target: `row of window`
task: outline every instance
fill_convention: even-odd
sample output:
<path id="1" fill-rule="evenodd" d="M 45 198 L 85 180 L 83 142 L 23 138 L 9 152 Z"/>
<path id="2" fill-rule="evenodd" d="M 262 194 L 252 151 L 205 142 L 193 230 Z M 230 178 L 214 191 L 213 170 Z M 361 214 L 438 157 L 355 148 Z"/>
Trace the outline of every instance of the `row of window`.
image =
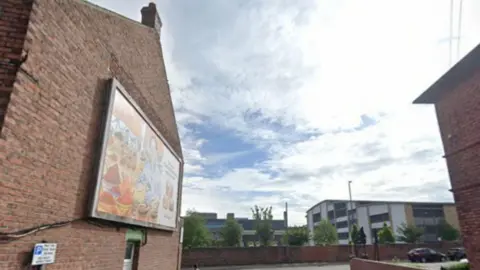
<path id="1" fill-rule="evenodd" d="M 349 228 L 348 227 L 349 222 L 347 221 L 340 221 L 342 222 L 338 222 L 335 224 L 337 229 L 345 228 Z M 351 222 L 351 224 L 357 224 L 357 220 L 356 219 L 352 219 Z"/>
<path id="2" fill-rule="evenodd" d="M 413 208 L 413 216 L 416 217 L 444 217 L 444 213 L 443 209 L 435 209 L 417 208 Z"/>
<path id="3" fill-rule="evenodd" d="M 415 217 L 414 219 L 416 227 L 417 226 L 423 226 L 434 225 L 438 225 L 444 222 L 446 220 L 442 217 L 431 218 L 423 217 Z"/>
<path id="4" fill-rule="evenodd" d="M 424 225 L 436 225 L 441 223 L 444 219 L 443 217 L 415 217 L 415 222 L 417 226 Z M 379 214 L 373 215 L 369 217 L 370 221 L 370 223 L 377 223 L 386 222 L 390 220 L 390 216 L 389 213 L 381 213 L 383 214 Z M 321 213 L 315 213 L 317 214 L 313 214 L 313 222 L 317 222 L 321 221 L 322 218 Z M 348 226 L 348 221 L 342 221 L 336 223 L 337 228 L 343 228 Z M 335 223 L 335 218 L 329 215 L 329 219 L 331 223 Z M 356 215 L 352 214 L 349 216 L 353 219 L 356 219 Z M 344 217 L 340 215 L 336 217 Z"/>
<path id="5" fill-rule="evenodd" d="M 338 222 L 336 223 L 336 227 L 337 229 L 341 228 L 345 228 L 348 227 L 348 221 L 340 221 L 342 222 Z"/>
<path id="6" fill-rule="evenodd" d="M 376 223 L 385 222 L 390 220 L 390 217 L 389 213 L 381 213 L 383 214 L 379 214 L 373 215 L 369 217 L 370 221 L 370 223 Z"/>
<path id="7" fill-rule="evenodd" d="M 349 238 L 349 233 L 347 232 L 343 232 L 341 233 L 337 233 L 338 237 L 338 240 L 348 240 Z"/>
<path id="8" fill-rule="evenodd" d="M 347 216 L 347 209 L 345 208 L 341 209 L 332 210 L 328 211 L 327 215 L 330 220 L 337 218 L 343 217 Z M 348 210 L 348 214 L 351 216 L 356 215 L 356 209 L 351 209 L 353 210 Z"/>

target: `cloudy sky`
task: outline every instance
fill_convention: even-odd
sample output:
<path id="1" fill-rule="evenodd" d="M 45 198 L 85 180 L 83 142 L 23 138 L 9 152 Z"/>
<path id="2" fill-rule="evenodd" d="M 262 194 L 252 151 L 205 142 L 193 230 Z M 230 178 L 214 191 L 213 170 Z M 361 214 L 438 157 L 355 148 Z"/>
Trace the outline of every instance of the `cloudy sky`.
<path id="1" fill-rule="evenodd" d="M 375 199 L 441 201 L 451 201 L 450 186 L 433 106 L 412 105 L 412 101 L 449 68 L 449 0 L 201 0 L 156 0 L 163 23 L 162 40 L 168 74 L 186 161 L 182 211 L 193 209 L 224 214 L 232 211 L 238 216 L 250 216 L 249 208 L 255 204 L 273 207 L 275 216 L 280 219 L 285 201 L 289 203 L 289 218 L 295 224 L 305 224 L 305 210 L 323 199 L 348 199 L 348 180 L 352 181 L 353 199 Z M 480 1 L 464 0 L 459 58 L 480 42 Z M 140 9 L 148 0 L 91 0 L 97 4 L 136 20 L 140 20 Z M 453 40 L 453 62 L 457 61 L 457 42 Z"/>

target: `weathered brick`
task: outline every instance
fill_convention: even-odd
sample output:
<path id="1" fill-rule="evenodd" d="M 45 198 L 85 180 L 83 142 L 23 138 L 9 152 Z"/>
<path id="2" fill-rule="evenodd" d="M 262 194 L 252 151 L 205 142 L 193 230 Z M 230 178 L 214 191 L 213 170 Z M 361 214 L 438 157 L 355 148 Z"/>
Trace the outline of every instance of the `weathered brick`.
<path id="1" fill-rule="evenodd" d="M 219 266 L 242 265 L 274 264 L 293 263 L 332 262 L 349 262 L 351 251 L 351 247 L 347 245 L 333 245 L 331 246 L 279 247 L 226 248 L 204 248 L 185 250 L 182 256 L 182 267 L 188 268 L 195 264 L 202 266 Z M 420 247 L 425 247 L 421 244 L 393 244 L 391 245 L 379 245 L 379 256 L 381 260 L 391 260 L 395 257 L 399 259 L 407 259 L 407 253 L 412 249 Z M 429 244 L 430 247 L 441 252 L 446 252 L 449 248 L 456 247 L 462 244 L 449 242 L 439 242 Z M 374 246 L 368 244 L 365 250 L 370 259 L 374 257 Z M 359 252 L 363 252 L 363 248 L 360 248 Z"/>
<path id="2" fill-rule="evenodd" d="M 436 110 L 452 187 L 460 223 L 468 258 L 472 263 L 474 269 L 480 269 L 480 238 L 479 234 L 480 222 L 480 115 L 480 70 L 474 75 L 443 96 L 441 100 L 436 104 Z"/>
<path id="3" fill-rule="evenodd" d="M 1 129 L 0 152 L 0 231 L 14 231 L 42 224 L 84 217 L 88 199 L 89 185 L 95 163 L 94 159 L 101 117 L 102 93 L 109 78 L 116 77 L 177 153 L 182 155 L 158 34 L 153 29 L 93 6 L 87 2 L 74 0 L 37 0 L 32 4 L 18 0 L 0 0 L 0 6 L 4 11 L 4 16 L 0 17 L 0 55 L 16 61 L 21 58 L 22 51 L 28 51 L 28 60 L 21 66 L 27 73 L 6 65 L 0 65 L 0 125 Z M 79 221 L 67 226 L 40 232 L 11 243 L 0 245 L 0 270 L 19 269 L 35 243 L 45 240 L 58 243 L 57 262 L 47 269 L 122 269 L 125 244 L 125 229 L 100 228 L 84 221 Z M 179 232 L 148 230 L 148 244 L 140 248 L 139 269 L 177 269 L 180 257 Z M 7 111 L 4 119 L 1 111 Z"/>

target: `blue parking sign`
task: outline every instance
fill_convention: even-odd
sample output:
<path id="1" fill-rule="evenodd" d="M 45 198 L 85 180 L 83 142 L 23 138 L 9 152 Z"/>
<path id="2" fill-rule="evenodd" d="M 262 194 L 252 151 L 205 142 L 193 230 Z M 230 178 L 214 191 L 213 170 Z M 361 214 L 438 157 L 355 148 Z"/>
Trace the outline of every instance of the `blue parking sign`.
<path id="1" fill-rule="evenodd" d="M 34 255 L 42 255 L 43 250 L 43 246 L 36 246 L 34 251 Z"/>

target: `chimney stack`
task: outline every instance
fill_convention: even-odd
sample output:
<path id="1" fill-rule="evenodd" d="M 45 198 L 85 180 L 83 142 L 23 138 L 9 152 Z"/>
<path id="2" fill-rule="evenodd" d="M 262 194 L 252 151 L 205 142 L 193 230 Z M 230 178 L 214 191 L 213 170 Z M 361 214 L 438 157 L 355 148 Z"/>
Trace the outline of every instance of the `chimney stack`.
<path id="1" fill-rule="evenodd" d="M 235 218 L 234 213 L 227 213 L 227 219 L 231 218 L 234 219 Z"/>
<path id="2" fill-rule="evenodd" d="M 141 9 L 142 19 L 142 24 L 155 29 L 158 33 L 160 36 L 161 26 L 162 28 L 162 23 L 157 10 L 155 3 L 151 2 L 148 6 L 144 7 Z"/>

